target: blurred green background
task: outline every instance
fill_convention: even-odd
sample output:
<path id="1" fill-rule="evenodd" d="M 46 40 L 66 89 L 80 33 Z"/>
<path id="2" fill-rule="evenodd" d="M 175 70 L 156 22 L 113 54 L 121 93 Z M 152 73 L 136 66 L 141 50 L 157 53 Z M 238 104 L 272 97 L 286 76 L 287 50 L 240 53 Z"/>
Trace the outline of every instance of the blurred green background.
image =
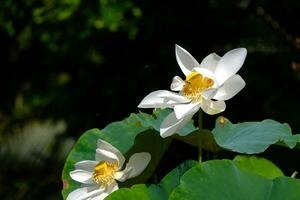
<path id="1" fill-rule="evenodd" d="M 227 110 L 222 114 L 233 122 L 261 120 L 269 118 L 290 124 L 294 133 L 300 133 L 299 107 L 300 91 L 300 25 L 300 1 L 296 0 L 239 0 L 219 1 L 215 0 L 197 1 L 162 1 L 98 0 L 92 1 L 70 0 L 18 0 L 3 0 L 0 6 L 0 64 L 1 68 L 0 79 L 0 199 L 60 199 L 61 182 L 60 177 L 65 158 L 75 141 L 84 131 L 95 127 L 102 128 L 110 122 L 120 120 L 126 117 L 132 112 L 138 112 L 137 106 L 144 96 L 157 89 L 168 89 L 172 78 L 176 75 L 183 76 L 176 62 L 174 48 L 175 43 L 185 48 L 199 61 L 212 52 L 222 55 L 232 48 L 245 47 L 249 50 L 246 61 L 239 73 L 245 80 L 247 85 L 238 95 L 227 103 Z M 299 152 L 272 146 L 265 154 L 289 175 L 296 170 L 300 170 Z M 192 147 L 183 146 L 186 152 L 174 153 L 180 142 L 174 142 L 168 152 L 170 160 L 163 160 L 161 166 L 175 167 L 172 162 L 178 164 L 189 155 L 194 156 Z M 212 129 L 217 116 L 205 116 L 204 127 Z M 220 156 L 231 157 L 229 153 Z M 142 111 L 151 112 L 151 109 Z"/>

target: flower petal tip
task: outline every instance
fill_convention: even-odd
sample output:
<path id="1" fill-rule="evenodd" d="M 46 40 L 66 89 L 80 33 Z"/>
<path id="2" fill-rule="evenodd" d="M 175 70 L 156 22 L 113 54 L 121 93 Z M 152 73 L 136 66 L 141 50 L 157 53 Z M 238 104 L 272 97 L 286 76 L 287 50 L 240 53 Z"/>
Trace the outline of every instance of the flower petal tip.
<path id="1" fill-rule="evenodd" d="M 151 154 L 147 152 L 142 152 L 144 157 L 145 161 L 147 164 L 148 166 L 148 164 L 151 160 Z"/>
<path id="2" fill-rule="evenodd" d="M 153 104 L 151 107 L 151 102 L 148 102 L 152 99 L 147 99 L 146 97 L 138 104 L 137 108 L 153 108 Z"/>
<path id="3" fill-rule="evenodd" d="M 144 108 L 142 106 L 142 102 L 139 103 L 141 104 L 138 104 L 137 108 Z"/>
<path id="4" fill-rule="evenodd" d="M 160 130 L 160 135 L 163 139 L 164 138 L 168 137 L 174 134 L 176 132 L 171 132 L 167 130 L 161 129 Z"/>
<path id="5" fill-rule="evenodd" d="M 239 54 L 242 56 L 246 57 L 247 53 L 247 49 L 243 47 L 239 48 L 237 48 L 232 50 L 232 51 L 236 51 L 238 55 Z"/>
<path id="6" fill-rule="evenodd" d="M 186 52 L 188 51 L 184 49 L 184 48 L 177 44 L 175 44 L 175 51 L 177 55 L 180 51 Z"/>

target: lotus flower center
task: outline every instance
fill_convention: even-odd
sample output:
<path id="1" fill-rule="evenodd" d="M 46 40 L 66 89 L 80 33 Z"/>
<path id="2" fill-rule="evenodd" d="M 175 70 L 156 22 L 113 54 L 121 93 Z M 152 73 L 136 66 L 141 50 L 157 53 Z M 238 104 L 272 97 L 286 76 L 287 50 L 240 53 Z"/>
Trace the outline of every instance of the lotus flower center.
<path id="1" fill-rule="evenodd" d="M 185 83 L 183 87 L 182 92 L 185 96 L 193 101 L 200 101 L 201 99 L 201 92 L 213 86 L 214 82 L 211 78 L 206 77 L 197 72 L 192 72 L 186 76 L 186 78 Z"/>
<path id="2" fill-rule="evenodd" d="M 112 163 L 105 161 L 101 161 L 95 166 L 93 175 L 93 179 L 97 184 L 101 184 L 105 186 L 109 185 L 114 179 L 114 175 L 118 167 L 118 166 L 117 162 L 113 163 Z"/>

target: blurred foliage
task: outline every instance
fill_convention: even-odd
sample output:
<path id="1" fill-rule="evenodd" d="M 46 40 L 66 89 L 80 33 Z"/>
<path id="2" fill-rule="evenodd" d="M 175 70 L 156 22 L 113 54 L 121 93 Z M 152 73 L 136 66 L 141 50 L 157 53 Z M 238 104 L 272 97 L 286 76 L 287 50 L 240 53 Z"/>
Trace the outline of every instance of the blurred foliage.
<path id="1" fill-rule="evenodd" d="M 174 57 L 174 43 L 178 43 L 194 55 L 199 61 L 211 52 L 222 54 L 232 48 L 243 46 L 249 49 L 245 64 L 239 73 L 247 82 L 245 89 L 236 97 L 228 103 L 224 115 L 234 122 L 270 118 L 290 124 L 295 133 L 300 133 L 299 115 L 300 111 L 299 102 L 300 61 L 299 56 L 300 42 L 298 21 L 300 5 L 300 1 L 242 0 L 218 1 L 214 0 L 185 2 L 179 1 L 157 1 L 102 0 L 94 1 L 66 0 L 45 0 L 41 1 L 29 0 L 4 0 L 0 6 L 0 63 L 2 71 L 0 75 L 0 136 L 1 140 L 0 152 L 10 152 L 0 155 L 1 163 L 0 194 L 2 199 L 34 199 L 42 197 L 46 190 L 48 195 L 43 199 L 59 199 L 62 186 L 59 178 L 64 161 L 64 153 L 58 153 L 68 151 L 72 141 L 80 136 L 85 130 L 96 127 L 102 128 L 108 123 L 122 119 L 130 113 L 139 111 L 136 107 L 143 96 L 156 89 L 167 89 L 173 76 L 181 74 Z M 31 134 L 27 127 L 44 127 L 44 129 L 56 129 L 57 123 L 64 124 L 58 132 L 36 129 L 45 140 L 37 152 L 30 150 L 31 145 L 27 146 L 28 157 L 37 156 L 39 163 L 26 158 L 14 160 L 14 155 L 18 153 L 13 148 L 23 148 L 17 141 L 26 138 L 34 143 L 40 143 L 35 131 Z M 265 157 L 270 158 L 288 174 L 300 168 L 294 151 L 286 151 L 284 156 L 278 153 L 276 148 L 267 151 Z M 161 164 L 166 172 L 173 168 L 170 162 L 181 163 L 183 156 L 177 154 L 175 158 L 170 149 L 167 153 L 171 161 L 162 161 Z M 216 116 L 205 116 L 205 128 L 213 127 Z M 194 149 L 185 148 L 187 152 L 180 152 L 191 156 Z M 162 178 L 164 169 L 160 171 Z"/>

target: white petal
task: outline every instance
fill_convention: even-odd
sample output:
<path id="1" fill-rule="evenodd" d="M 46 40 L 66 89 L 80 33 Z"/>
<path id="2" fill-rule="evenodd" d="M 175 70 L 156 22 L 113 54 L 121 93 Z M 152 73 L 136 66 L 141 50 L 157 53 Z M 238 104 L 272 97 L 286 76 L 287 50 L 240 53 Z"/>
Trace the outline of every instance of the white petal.
<path id="1" fill-rule="evenodd" d="M 217 101 L 207 100 L 203 99 L 201 105 L 201 109 L 206 113 L 210 115 L 218 114 L 219 113 L 224 111 L 226 107 L 226 105 L 224 101 Z"/>
<path id="2" fill-rule="evenodd" d="M 80 200 L 88 200 L 96 198 L 100 196 L 105 192 L 103 188 L 98 188 L 100 189 L 97 189 L 86 194 L 81 197 Z"/>
<path id="3" fill-rule="evenodd" d="M 116 181 L 114 181 L 109 185 L 108 185 L 107 189 L 98 196 L 92 198 L 89 200 L 101 200 L 105 199 L 108 195 L 119 189 L 118 185 Z"/>
<path id="4" fill-rule="evenodd" d="M 191 119 L 195 113 L 191 113 L 191 114 L 186 116 L 186 117 L 179 119 L 176 118 L 175 112 L 173 112 L 167 116 L 162 123 L 160 127 L 160 136 L 164 138 L 172 135 L 185 126 Z"/>
<path id="5" fill-rule="evenodd" d="M 155 91 L 147 95 L 141 102 L 138 106 L 140 108 L 161 108 L 172 107 L 177 104 L 180 103 L 184 103 L 190 101 L 185 97 L 176 93 L 165 90 L 157 90 L 159 91 Z"/>
<path id="6" fill-rule="evenodd" d="M 96 160 L 99 161 L 106 161 L 112 163 L 117 162 L 118 164 L 118 169 L 122 167 L 121 164 L 123 165 L 124 161 L 125 160 L 119 160 L 120 158 L 119 156 L 112 152 L 101 149 L 98 149 L 97 147 L 96 152 Z"/>
<path id="7" fill-rule="evenodd" d="M 221 57 L 216 54 L 216 53 L 212 53 L 210 54 L 204 58 L 200 64 L 200 67 L 203 68 L 207 69 L 212 72 L 214 73 L 217 65 L 218 63 L 221 58 Z"/>
<path id="8" fill-rule="evenodd" d="M 122 182 L 126 180 L 128 176 L 129 173 L 127 172 L 133 169 L 130 169 L 126 171 L 126 175 L 123 169 L 123 171 L 118 171 L 114 173 L 114 179 L 119 181 Z"/>
<path id="9" fill-rule="evenodd" d="M 83 161 L 78 162 L 74 165 L 76 170 L 77 169 L 93 172 L 91 171 L 94 171 L 95 166 L 99 163 L 97 161 L 85 160 Z"/>
<path id="10" fill-rule="evenodd" d="M 213 72 L 209 70 L 204 68 L 198 67 L 199 68 L 194 68 L 195 71 L 206 77 L 210 78 L 214 80 L 215 79 L 214 74 Z"/>
<path id="11" fill-rule="evenodd" d="M 69 193 L 66 200 L 81 200 L 86 199 L 90 197 L 95 195 L 95 193 L 99 195 L 102 191 L 103 193 L 104 188 L 99 189 L 99 186 L 95 185 L 93 186 L 79 188 Z"/>
<path id="12" fill-rule="evenodd" d="M 108 194 L 104 192 L 103 192 L 99 195 L 95 196 L 88 199 L 86 200 L 104 200 L 106 196 L 107 198 Z"/>
<path id="13" fill-rule="evenodd" d="M 161 90 L 161 92 L 157 95 L 160 97 L 170 100 L 172 100 L 179 103 L 184 103 L 188 101 L 191 101 L 185 97 L 177 93 L 172 92 L 165 90 Z"/>
<path id="14" fill-rule="evenodd" d="M 215 76 L 217 80 L 219 85 L 222 85 L 227 79 L 233 75 L 240 69 L 243 64 L 246 57 L 247 51 L 245 48 L 236 48 L 238 49 L 234 49 L 226 53 L 219 61 L 215 71 Z"/>
<path id="15" fill-rule="evenodd" d="M 179 76 L 175 76 L 172 81 L 171 86 L 170 85 L 171 90 L 176 91 L 181 91 L 185 83 L 186 82 L 182 80 Z"/>
<path id="16" fill-rule="evenodd" d="M 188 104 L 179 104 L 174 106 L 174 111 L 177 119 L 180 119 L 187 116 L 187 115 L 191 115 L 189 114 L 194 113 L 198 111 L 200 107 L 200 104 L 198 103 L 190 103 Z"/>
<path id="17" fill-rule="evenodd" d="M 182 71 L 186 76 L 192 72 L 193 68 L 197 67 L 201 67 L 200 66 L 196 59 L 187 51 L 183 48 L 176 44 L 175 47 L 176 59 Z"/>
<path id="18" fill-rule="evenodd" d="M 119 167 L 122 167 L 124 162 L 125 162 L 125 159 L 122 153 L 115 147 L 109 143 L 103 140 L 99 139 L 98 138 L 97 144 L 97 148 L 100 149 L 112 152 L 113 153 L 117 156 L 119 164 Z"/>
<path id="19" fill-rule="evenodd" d="M 107 198 L 108 195 L 110 195 L 105 192 L 104 192 L 99 195 L 89 198 L 88 200 L 104 200 L 106 196 Z"/>
<path id="20" fill-rule="evenodd" d="M 84 194 L 88 193 L 87 192 L 86 188 L 81 188 L 74 190 L 68 194 L 67 199 L 65 200 L 78 200 L 80 197 L 81 196 Z"/>
<path id="21" fill-rule="evenodd" d="M 217 100 L 227 100 L 231 98 L 237 94 L 237 93 L 243 89 L 246 84 L 244 80 L 238 75 L 233 75 L 235 76 L 230 77 L 224 84 L 223 86 L 219 88 L 217 92 L 213 98 Z"/>
<path id="22" fill-rule="evenodd" d="M 119 172 L 114 175 L 116 175 L 115 178 L 120 181 L 125 181 L 126 179 L 133 178 L 137 176 L 142 173 L 149 163 L 151 159 L 151 155 L 149 153 L 145 152 L 140 152 L 142 153 L 136 153 L 131 156 L 124 170 Z"/>
<path id="23" fill-rule="evenodd" d="M 212 99 L 210 98 L 214 97 L 218 90 L 218 88 L 210 88 L 205 90 L 201 93 L 202 94 L 200 95 L 206 99 Z"/>
<path id="24" fill-rule="evenodd" d="M 76 181 L 81 183 L 90 184 L 94 183 L 92 179 L 92 176 L 93 172 L 86 171 L 84 170 L 76 169 L 78 170 L 71 171 L 70 174 L 71 178 Z"/>
<path id="25" fill-rule="evenodd" d="M 151 159 L 151 155 L 149 153 L 145 152 L 140 152 L 142 153 L 136 153 L 131 156 L 127 164 L 126 163 L 126 168 L 132 168 L 132 171 L 131 169 L 130 173 L 127 178 L 133 178 L 137 176 L 142 173 L 149 163 Z"/>
<path id="26" fill-rule="evenodd" d="M 98 197 L 102 195 L 105 191 L 105 188 L 103 187 L 99 188 L 99 186 L 97 186 L 97 189 L 95 189 L 85 194 L 84 194 L 77 199 L 78 200 L 85 200 L 98 199 Z"/>
<path id="27" fill-rule="evenodd" d="M 106 192 L 110 193 L 109 194 L 119 189 L 118 184 L 116 181 L 112 181 L 110 185 L 109 184 L 106 190 Z"/>

